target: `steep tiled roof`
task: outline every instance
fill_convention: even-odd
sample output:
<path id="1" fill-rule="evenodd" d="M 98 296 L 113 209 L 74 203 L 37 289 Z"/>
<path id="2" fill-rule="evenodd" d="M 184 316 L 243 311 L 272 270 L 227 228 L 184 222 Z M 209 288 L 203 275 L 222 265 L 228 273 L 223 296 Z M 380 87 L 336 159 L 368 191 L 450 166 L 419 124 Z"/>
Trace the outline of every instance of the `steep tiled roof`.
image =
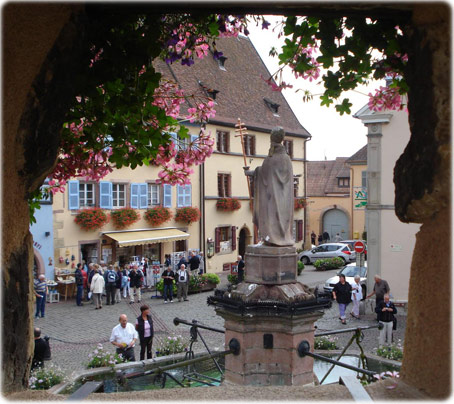
<path id="1" fill-rule="evenodd" d="M 326 194 L 331 194 L 336 193 L 345 194 L 349 194 L 349 188 L 341 187 L 338 186 L 338 177 L 349 178 L 350 176 L 350 172 L 346 164 L 347 157 L 339 157 L 334 160 L 326 161 L 307 161 L 307 194 L 309 197 L 314 196 L 326 196 Z"/>
<path id="2" fill-rule="evenodd" d="M 235 38 L 222 38 L 216 41 L 216 48 L 227 58 L 225 62 L 225 70 L 220 69 L 218 61 L 213 58 L 211 53 L 203 59 L 196 58 L 194 65 L 190 66 L 183 66 L 178 62 L 168 65 L 159 60 L 154 62 L 156 69 L 162 73 L 164 77 L 177 81 L 186 93 L 204 94 L 200 82 L 207 88 L 219 91 L 216 95 L 216 116 L 210 120 L 214 123 L 218 122 L 228 126 L 236 124 L 239 117 L 249 129 L 262 129 L 268 131 L 277 126 L 282 126 L 288 134 L 310 136 L 306 129 L 301 125 L 283 96 L 280 92 L 272 91 L 261 77 L 266 79 L 271 76 L 253 45 L 248 38 L 241 37 Z M 266 98 L 270 102 L 279 105 L 277 117 L 264 100 Z"/>
<path id="3" fill-rule="evenodd" d="M 362 162 L 367 163 L 367 144 L 359 150 L 349 158 L 348 157 L 347 163 L 358 163 Z"/>

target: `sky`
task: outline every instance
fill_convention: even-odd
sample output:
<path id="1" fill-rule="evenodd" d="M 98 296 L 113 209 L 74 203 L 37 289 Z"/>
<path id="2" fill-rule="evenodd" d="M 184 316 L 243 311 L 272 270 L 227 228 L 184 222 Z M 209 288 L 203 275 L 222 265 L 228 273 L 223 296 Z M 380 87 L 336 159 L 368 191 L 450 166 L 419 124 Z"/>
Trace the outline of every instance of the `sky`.
<path id="1" fill-rule="evenodd" d="M 345 97 L 349 98 L 352 106 L 350 115 L 340 115 L 333 106 L 320 106 L 320 100 L 318 96 L 314 96 L 312 101 L 302 101 L 302 92 L 296 92 L 297 88 L 308 89 L 314 94 L 319 94 L 323 92 L 323 86 L 301 79 L 295 79 L 288 69 L 284 74 L 284 81 L 291 83 L 294 89 L 283 89 L 283 94 L 302 126 L 311 134 L 312 138 L 307 144 L 307 159 L 311 161 L 320 160 L 333 160 L 337 157 L 349 157 L 355 153 L 367 143 L 367 128 L 357 119 L 352 116 L 368 103 L 368 93 L 373 92 L 381 83 L 372 83 L 367 87 L 345 93 Z M 250 32 L 249 37 L 271 74 L 275 73 L 279 67 L 278 60 L 269 56 L 269 50 L 273 45 L 280 50 L 280 41 L 277 37 L 277 33 L 272 31 L 273 24 L 266 30 L 262 30 L 260 26 L 256 28 L 253 22 L 248 28 Z M 273 17 L 266 17 L 271 23 Z"/>

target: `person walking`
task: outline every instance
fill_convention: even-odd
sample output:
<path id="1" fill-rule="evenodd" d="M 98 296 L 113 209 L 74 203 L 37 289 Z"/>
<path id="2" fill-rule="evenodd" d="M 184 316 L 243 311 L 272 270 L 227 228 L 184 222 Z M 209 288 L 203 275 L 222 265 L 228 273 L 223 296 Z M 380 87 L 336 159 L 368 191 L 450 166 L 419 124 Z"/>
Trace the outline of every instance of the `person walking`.
<path id="1" fill-rule="evenodd" d="M 384 300 L 380 302 L 377 306 L 375 310 L 379 318 L 379 323 L 383 324 L 383 328 L 380 330 L 379 339 L 379 346 L 382 346 L 386 344 L 389 345 L 392 343 L 392 335 L 394 315 L 398 312 L 395 306 L 390 300 L 389 294 L 384 294 Z"/>
<path id="2" fill-rule="evenodd" d="M 41 318 L 45 318 L 45 310 L 46 298 L 48 291 L 47 283 L 45 279 L 45 275 L 41 274 L 34 281 L 34 291 L 36 298 L 36 308 L 35 317 L 37 320 L 41 314 Z"/>
<path id="3" fill-rule="evenodd" d="M 138 334 L 134 326 L 130 323 L 128 321 L 126 314 L 121 314 L 119 318 L 119 324 L 113 328 L 111 334 L 110 341 L 116 348 L 116 353 L 123 356 L 124 359 L 128 361 L 135 361 L 134 347 L 136 342 L 138 338 Z"/>
<path id="4" fill-rule="evenodd" d="M 374 276 L 375 283 L 374 284 L 373 291 L 365 298 L 369 298 L 375 295 L 376 299 L 376 306 L 374 307 L 378 307 L 379 303 L 384 300 L 384 296 L 385 294 L 389 294 L 390 290 L 389 284 L 388 284 L 386 280 L 381 279 L 381 276 L 377 274 L 377 275 Z M 379 317 L 377 314 L 377 321 L 379 321 Z"/>
<path id="5" fill-rule="evenodd" d="M 88 268 L 87 265 L 82 264 L 81 268 L 81 272 L 83 279 L 83 292 L 85 292 L 85 297 L 88 293 L 88 274 L 85 268 L 89 269 Z M 85 262 L 84 260 L 83 263 Z M 83 296 L 82 299 L 83 301 Z"/>
<path id="6" fill-rule="evenodd" d="M 345 275 L 341 274 L 339 276 L 339 281 L 334 287 L 332 292 L 334 300 L 336 300 L 338 304 L 339 308 L 339 319 L 341 320 L 342 324 L 346 324 L 346 320 L 345 311 L 347 306 L 351 300 L 351 291 L 352 287 L 351 287 L 350 283 L 346 282 Z"/>
<path id="7" fill-rule="evenodd" d="M 143 280 L 143 275 L 142 271 L 139 270 L 137 264 L 134 264 L 130 273 L 129 272 L 130 282 L 130 304 L 134 303 L 135 299 L 134 296 L 137 295 L 138 302 L 140 303 L 141 301 L 141 288 Z"/>
<path id="8" fill-rule="evenodd" d="M 106 289 L 106 305 L 114 305 L 115 303 L 116 284 L 117 280 L 117 274 L 114 270 L 112 265 L 109 265 L 107 269 L 104 274 L 105 285 Z"/>
<path id="9" fill-rule="evenodd" d="M 82 267 L 81 263 L 76 264 L 75 277 L 75 281 L 77 290 L 76 295 L 76 305 L 79 306 L 83 306 L 82 300 L 84 284 L 84 280 L 82 272 Z"/>
<path id="10" fill-rule="evenodd" d="M 93 301 L 95 305 L 95 309 L 101 309 L 102 307 L 102 294 L 104 289 L 105 283 L 105 281 L 103 277 L 98 271 L 98 269 L 95 269 L 95 273 L 92 279 L 91 283 L 90 290 L 92 293 Z"/>
<path id="11" fill-rule="evenodd" d="M 329 233 L 325 230 L 323 233 L 323 243 L 327 243 L 330 239 Z"/>
<path id="12" fill-rule="evenodd" d="M 191 256 L 189 260 L 189 264 L 191 273 L 193 275 L 197 275 L 199 271 L 200 262 L 200 258 L 193 252 L 191 252 Z M 186 264 L 185 263 L 181 263 L 184 264 L 186 268 Z M 181 265 L 178 267 L 181 268 Z"/>
<path id="13" fill-rule="evenodd" d="M 89 269 L 87 275 L 87 299 L 85 300 L 89 301 L 90 299 L 88 295 L 88 292 L 90 292 L 92 279 L 95 273 L 95 264 L 91 263 L 89 263 L 88 267 Z M 93 304 L 93 299 L 92 302 Z"/>
<path id="14" fill-rule="evenodd" d="M 241 255 L 238 255 L 237 260 L 238 279 L 238 283 L 241 283 L 244 279 L 244 271 L 245 265 L 244 260 L 243 260 Z"/>
<path id="15" fill-rule="evenodd" d="M 164 287 L 163 293 L 164 295 L 164 303 L 167 303 L 167 299 L 169 298 L 171 303 L 173 302 L 173 282 L 175 278 L 175 274 L 174 273 L 171 269 L 170 267 L 167 267 L 162 274 L 161 277 L 163 279 Z"/>
<path id="16" fill-rule="evenodd" d="M 323 238 L 322 234 L 319 234 L 318 237 L 318 245 L 321 245 L 323 242 Z"/>
<path id="17" fill-rule="evenodd" d="M 122 271 L 122 278 L 121 282 L 123 294 L 123 297 L 126 299 L 130 294 L 130 281 L 129 272 L 125 265 Z"/>
<path id="18" fill-rule="evenodd" d="M 187 297 L 188 293 L 188 288 L 189 284 L 190 276 L 189 272 L 184 264 L 182 264 L 176 274 L 177 286 L 177 293 L 178 301 L 181 302 L 183 296 L 184 300 L 184 301 L 188 301 Z"/>
<path id="19" fill-rule="evenodd" d="M 121 301 L 122 281 L 122 273 L 119 266 L 115 266 L 115 270 L 117 277 L 115 284 L 115 303 L 120 303 Z"/>
<path id="20" fill-rule="evenodd" d="M 312 229 L 311 236 L 311 244 L 314 245 L 316 244 L 316 235 L 314 231 Z"/>
<path id="21" fill-rule="evenodd" d="M 140 307 L 141 315 L 136 318 L 135 328 L 138 333 L 139 340 L 141 349 L 140 350 L 140 360 L 145 360 L 145 350 L 147 355 L 147 359 L 152 359 L 152 345 L 154 333 L 153 325 L 153 321 L 150 313 L 150 309 L 148 305 L 143 305 Z"/>
<path id="22" fill-rule="evenodd" d="M 359 275 L 355 275 L 353 284 L 352 285 L 352 297 L 353 307 L 351 313 L 350 311 L 351 316 L 356 318 L 358 319 L 360 318 L 359 313 L 359 306 L 363 296 L 362 295 L 362 288 L 360 282 L 360 277 Z"/>

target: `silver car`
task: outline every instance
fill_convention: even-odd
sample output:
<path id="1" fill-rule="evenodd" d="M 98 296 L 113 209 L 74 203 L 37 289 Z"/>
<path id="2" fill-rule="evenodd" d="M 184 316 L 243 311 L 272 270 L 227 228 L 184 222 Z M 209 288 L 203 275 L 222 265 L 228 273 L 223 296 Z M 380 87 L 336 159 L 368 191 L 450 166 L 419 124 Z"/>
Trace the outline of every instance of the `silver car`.
<path id="1" fill-rule="evenodd" d="M 341 243 L 326 243 L 318 246 L 310 250 L 304 251 L 299 254 L 298 258 L 306 265 L 314 262 L 319 259 L 323 259 L 330 258 L 339 257 L 343 259 L 345 264 L 356 260 L 356 253 L 350 249 L 348 245 Z"/>
<path id="2" fill-rule="evenodd" d="M 367 293 L 367 288 L 366 284 L 367 276 L 367 263 L 366 261 L 363 267 L 358 266 L 354 263 L 349 264 L 336 273 L 338 274 L 330 278 L 325 282 L 324 289 L 325 292 L 332 292 L 334 285 L 339 282 L 339 277 L 338 275 L 342 274 L 346 276 L 346 281 L 353 285 L 354 281 L 354 277 L 359 274 L 360 278 L 360 282 L 362 289 L 363 301 Z"/>

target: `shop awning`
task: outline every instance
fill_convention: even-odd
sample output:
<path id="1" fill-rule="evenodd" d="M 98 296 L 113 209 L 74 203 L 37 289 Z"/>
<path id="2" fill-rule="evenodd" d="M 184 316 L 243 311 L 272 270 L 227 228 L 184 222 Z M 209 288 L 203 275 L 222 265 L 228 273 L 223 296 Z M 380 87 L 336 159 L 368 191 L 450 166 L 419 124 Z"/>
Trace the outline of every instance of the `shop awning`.
<path id="1" fill-rule="evenodd" d="M 181 231 L 177 229 L 157 229 L 155 230 L 129 231 L 104 233 L 104 235 L 109 237 L 118 242 L 120 247 L 125 246 L 141 245 L 146 244 L 170 242 L 189 238 L 190 234 Z"/>

